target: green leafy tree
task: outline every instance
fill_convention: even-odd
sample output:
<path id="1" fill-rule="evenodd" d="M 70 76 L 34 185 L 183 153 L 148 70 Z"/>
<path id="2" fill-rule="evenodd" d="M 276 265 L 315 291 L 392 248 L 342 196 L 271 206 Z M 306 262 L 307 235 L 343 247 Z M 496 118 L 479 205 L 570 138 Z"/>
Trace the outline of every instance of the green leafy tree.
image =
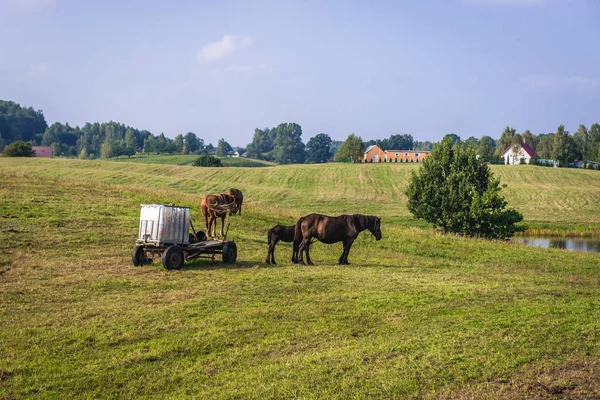
<path id="1" fill-rule="evenodd" d="M 134 155 L 137 148 L 137 141 L 134 133 L 131 129 L 127 129 L 124 140 L 124 147 L 133 150 Z"/>
<path id="2" fill-rule="evenodd" d="M 552 150 L 554 138 L 554 133 L 547 134 L 539 134 L 537 144 L 535 150 L 539 157 L 543 159 L 552 159 Z"/>
<path id="3" fill-rule="evenodd" d="M 311 138 L 310 138 L 306 145 L 307 161 L 311 163 L 324 163 L 328 161 L 330 157 L 331 151 L 331 143 L 332 141 L 328 134 L 321 133 Z"/>
<path id="4" fill-rule="evenodd" d="M 149 154 L 152 152 L 156 151 L 156 138 L 152 135 L 151 135 L 144 140 L 144 144 L 143 148 L 144 152 Z"/>
<path id="5" fill-rule="evenodd" d="M 494 139 L 489 136 L 484 136 L 479 140 L 478 153 L 482 161 L 489 162 L 495 159 L 496 143 Z"/>
<path id="6" fill-rule="evenodd" d="M 552 155 L 553 159 L 558 160 L 561 167 L 566 167 L 569 163 L 574 161 L 576 156 L 575 151 L 575 144 L 572 137 L 570 136 L 568 131 L 565 130 L 564 125 L 560 125 L 555 135 L 553 140 Z"/>
<path id="7" fill-rule="evenodd" d="M 84 147 L 79 154 L 78 158 L 82 160 L 84 160 L 88 159 L 89 156 L 87 151 L 85 147 Z"/>
<path id="8" fill-rule="evenodd" d="M 109 159 L 113 157 L 113 149 L 112 144 L 109 138 L 106 138 L 106 139 L 102 145 L 101 150 L 101 154 L 103 159 Z"/>
<path id="9" fill-rule="evenodd" d="M 361 162 L 364 154 L 365 148 L 362 138 L 357 136 L 353 133 L 348 136 L 348 138 L 341 145 L 335 157 L 335 161 L 343 161 L 347 159 L 351 160 L 353 163 L 357 163 Z"/>
<path id="10" fill-rule="evenodd" d="M 456 134 L 452 133 L 447 135 L 443 138 L 450 138 L 453 144 L 460 143 L 461 141 L 461 137 Z"/>
<path id="11" fill-rule="evenodd" d="M 408 134 L 404 134 L 402 135 L 399 134 L 395 135 L 391 135 L 389 138 L 381 140 L 370 141 L 364 145 L 378 144 L 383 150 L 412 150 L 414 141 L 412 136 Z"/>
<path id="12" fill-rule="evenodd" d="M 414 141 L 412 150 L 429 151 L 431 151 L 433 147 L 433 143 L 430 141 L 426 141 L 422 142 L 418 141 Z"/>
<path id="13" fill-rule="evenodd" d="M 585 161 L 590 159 L 590 137 L 587 129 L 584 124 L 580 124 L 578 130 L 573 134 L 573 138 L 575 145 L 576 159 Z"/>
<path id="14" fill-rule="evenodd" d="M 517 134 L 516 129 L 509 126 L 507 126 L 501 135 L 500 139 L 498 140 L 497 145 L 498 155 L 501 155 L 502 152 L 506 150 L 509 146 L 514 145 L 518 145 L 522 143 L 522 138 Z"/>
<path id="15" fill-rule="evenodd" d="M 252 143 L 248 144 L 247 147 L 248 157 L 252 158 L 269 160 L 273 160 L 273 150 L 274 150 L 276 134 L 277 134 L 276 128 L 271 129 L 267 128 L 262 129 L 256 128 L 254 134 Z"/>
<path id="16" fill-rule="evenodd" d="M 218 142 L 217 147 L 215 152 L 216 156 L 222 157 L 227 156 L 233 153 L 233 150 L 230 144 L 223 138 L 220 138 Z"/>
<path id="17" fill-rule="evenodd" d="M 184 139 L 182 134 L 178 134 L 173 140 L 174 151 L 181 154 L 183 151 L 184 143 Z"/>
<path id="18" fill-rule="evenodd" d="M 431 157 L 426 158 L 417 172 L 413 171 L 406 193 L 408 197 L 408 208 L 415 217 L 423 219 L 443 229 L 444 232 L 458 233 L 466 236 L 490 238 L 507 238 L 523 228 L 516 224 L 523 219 L 521 214 L 515 210 L 506 208 L 508 202 L 500 195 L 501 188 L 499 179 L 494 178 L 487 165 L 477 159 L 475 147 L 452 143 L 452 138 L 446 137 L 442 142 L 434 147 Z"/>
<path id="19" fill-rule="evenodd" d="M 34 157 L 36 154 L 32 147 L 31 143 L 22 141 L 15 141 L 4 148 L 3 154 L 8 157 Z"/>
<path id="20" fill-rule="evenodd" d="M 275 128 L 276 134 L 274 142 L 273 155 L 274 161 L 283 164 L 303 163 L 305 156 L 305 146 L 301 139 L 302 129 L 300 125 L 296 123 L 282 123 Z"/>
<path id="21" fill-rule="evenodd" d="M 184 137 L 184 151 L 186 154 L 193 153 L 201 149 L 203 145 L 203 141 L 196 136 L 193 132 L 188 132 Z"/>
<path id="22" fill-rule="evenodd" d="M 209 155 L 201 155 L 193 162 L 193 166 L 210 167 L 222 167 L 222 165 L 221 160 L 216 157 Z"/>
<path id="23" fill-rule="evenodd" d="M 589 136 L 589 149 L 590 147 L 589 159 L 595 161 L 600 161 L 600 125 L 597 123 L 593 123 L 588 132 Z"/>

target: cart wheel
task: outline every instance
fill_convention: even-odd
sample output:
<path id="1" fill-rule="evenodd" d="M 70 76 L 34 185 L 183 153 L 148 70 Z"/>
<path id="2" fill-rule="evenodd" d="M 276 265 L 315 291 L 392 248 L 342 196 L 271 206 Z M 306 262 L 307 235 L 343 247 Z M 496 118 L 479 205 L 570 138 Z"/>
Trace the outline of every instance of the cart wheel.
<path id="1" fill-rule="evenodd" d="M 145 250 L 143 246 L 136 246 L 133 251 L 132 256 L 132 261 L 134 266 L 141 266 L 147 263 L 148 263 Z"/>
<path id="2" fill-rule="evenodd" d="M 196 232 L 196 236 L 198 240 L 198 242 L 202 242 L 207 240 L 207 237 L 205 232 L 201 230 L 200 230 Z"/>
<path id="3" fill-rule="evenodd" d="M 163 266 L 167 269 L 171 270 L 172 269 L 178 270 L 182 268 L 184 263 L 184 254 L 182 249 L 176 245 L 172 245 L 167 248 L 163 253 L 162 258 Z"/>
<path id="4" fill-rule="evenodd" d="M 194 234 L 190 233 L 189 234 L 189 242 L 190 244 L 195 243 L 197 242 L 196 237 Z"/>
<path id="5" fill-rule="evenodd" d="M 235 242 L 231 241 L 228 241 L 224 243 L 223 247 L 223 251 L 222 255 L 224 264 L 225 263 L 235 263 L 237 256 L 237 248 Z"/>

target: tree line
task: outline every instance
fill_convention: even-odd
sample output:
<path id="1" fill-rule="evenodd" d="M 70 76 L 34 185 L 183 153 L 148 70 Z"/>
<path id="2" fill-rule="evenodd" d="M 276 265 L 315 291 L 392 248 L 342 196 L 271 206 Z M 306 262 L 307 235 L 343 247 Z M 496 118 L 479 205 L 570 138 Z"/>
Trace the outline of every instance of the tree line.
<path id="1" fill-rule="evenodd" d="M 110 158 L 123 155 L 130 156 L 140 152 L 162 154 L 214 154 L 220 157 L 233 154 L 233 147 L 223 139 L 219 139 L 216 147 L 200 138 L 194 133 L 179 134 L 172 139 L 162 133 L 157 136 L 146 130 L 140 130 L 118 122 L 97 123 L 86 123 L 82 127 L 59 123 L 48 126 L 42 111 L 24 107 L 14 102 L 0 100 L 0 148 L 16 141 L 22 141 L 37 145 L 52 146 L 54 155 L 85 158 Z M 281 124 L 271 128 L 255 129 L 252 141 L 245 149 L 239 148 L 240 153 L 246 152 L 247 157 L 271 161 L 283 164 L 298 163 L 361 162 L 365 149 L 371 145 L 378 145 L 384 150 L 410 150 L 431 151 L 435 143 L 428 141 L 417 141 L 409 134 L 394 134 L 386 138 L 363 141 L 361 137 L 351 133 L 345 141 L 332 140 L 328 134 L 320 133 L 310 138 L 305 145 L 302 140 L 302 127 L 295 122 Z M 503 151 L 510 146 L 518 147 L 526 144 L 532 147 L 540 158 L 558 160 L 563 166 L 578 160 L 600 161 L 600 125 L 594 122 L 589 129 L 582 124 L 572 136 L 561 124 L 555 132 L 535 135 L 528 130 L 520 133 L 508 125 L 497 140 L 484 134 L 480 139 L 472 136 L 464 140 L 455 134 L 446 135 L 453 143 L 462 142 L 474 147 L 484 161 L 497 162 Z"/>

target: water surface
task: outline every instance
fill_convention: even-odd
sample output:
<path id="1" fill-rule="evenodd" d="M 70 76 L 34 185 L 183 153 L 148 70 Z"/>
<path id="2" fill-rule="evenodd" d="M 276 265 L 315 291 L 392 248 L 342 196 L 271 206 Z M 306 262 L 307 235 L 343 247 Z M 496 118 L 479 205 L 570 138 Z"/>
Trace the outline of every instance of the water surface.
<path id="1" fill-rule="evenodd" d="M 600 253 L 600 239 L 596 238 L 555 238 L 533 237 L 515 237 L 511 240 L 516 243 L 523 244 L 527 246 L 532 246 L 546 248 L 553 248 L 587 252 L 595 252 Z"/>

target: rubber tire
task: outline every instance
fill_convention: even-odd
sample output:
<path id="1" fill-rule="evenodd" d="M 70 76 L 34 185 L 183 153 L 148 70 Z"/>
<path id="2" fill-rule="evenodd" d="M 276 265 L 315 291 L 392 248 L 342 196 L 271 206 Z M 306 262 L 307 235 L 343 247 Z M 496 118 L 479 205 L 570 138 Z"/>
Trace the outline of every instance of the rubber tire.
<path id="1" fill-rule="evenodd" d="M 169 270 L 178 270 L 182 269 L 185 261 L 184 256 L 184 252 L 180 247 L 176 245 L 172 245 L 165 250 L 162 255 L 162 262 L 164 267 Z"/>
<path id="2" fill-rule="evenodd" d="M 189 233 L 189 243 L 192 244 L 197 242 L 196 237 L 191 233 Z"/>
<path id="3" fill-rule="evenodd" d="M 224 263 L 232 264 L 236 262 L 237 256 L 237 247 L 234 241 L 228 241 L 224 243 L 223 248 L 222 258 Z"/>
<path id="4" fill-rule="evenodd" d="M 132 261 L 134 266 L 141 266 L 148 263 L 145 250 L 143 246 L 136 246 L 133 251 L 132 256 Z"/>

